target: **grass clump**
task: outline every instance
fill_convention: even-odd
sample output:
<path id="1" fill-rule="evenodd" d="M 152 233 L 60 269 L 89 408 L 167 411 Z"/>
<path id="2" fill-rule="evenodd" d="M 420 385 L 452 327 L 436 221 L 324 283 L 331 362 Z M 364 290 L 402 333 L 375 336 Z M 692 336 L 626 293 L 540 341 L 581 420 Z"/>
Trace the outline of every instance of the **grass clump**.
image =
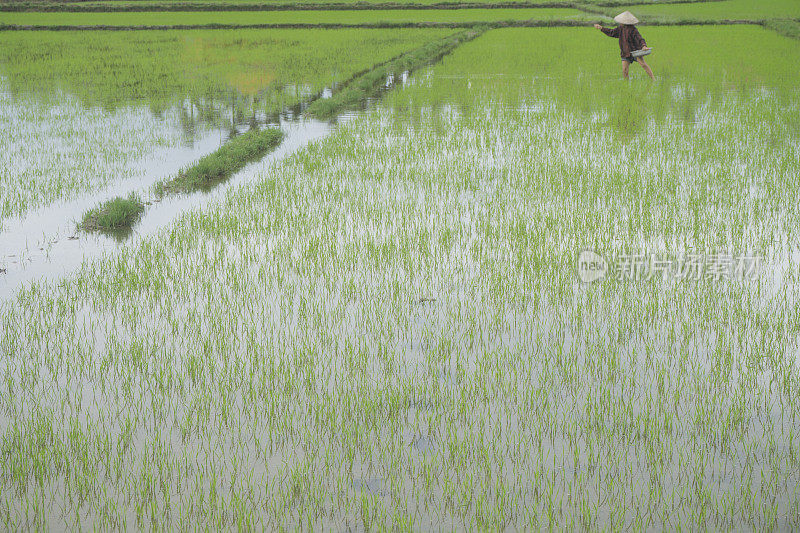
<path id="1" fill-rule="evenodd" d="M 117 197 L 110 200 L 87 212 L 80 224 L 81 228 L 87 231 L 111 231 L 129 228 L 138 221 L 144 211 L 144 205 L 140 198 L 135 193 L 131 193 L 127 198 Z"/>
<path id="2" fill-rule="evenodd" d="M 216 184 L 228 178 L 247 164 L 260 158 L 280 144 L 283 138 L 283 133 L 280 129 L 271 128 L 263 130 L 252 130 L 242 135 L 235 137 L 216 151 L 200 159 L 195 165 L 181 171 L 178 176 L 169 181 L 158 183 L 155 188 L 157 194 L 161 196 L 171 193 L 191 192 L 199 190 L 207 190 Z"/>

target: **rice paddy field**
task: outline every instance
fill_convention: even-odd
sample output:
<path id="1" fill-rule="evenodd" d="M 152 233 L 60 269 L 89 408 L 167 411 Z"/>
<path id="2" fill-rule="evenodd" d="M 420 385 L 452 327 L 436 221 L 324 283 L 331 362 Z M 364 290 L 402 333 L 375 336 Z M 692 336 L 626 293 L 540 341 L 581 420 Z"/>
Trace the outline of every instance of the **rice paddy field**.
<path id="1" fill-rule="evenodd" d="M 621 79 L 618 43 L 591 28 L 343 29 L 0 32 L 2 144 L 11 162 L 0 176 L 0 205 L 27 231 L 28 210 L 84 193 L 101 202 L 114 196 L 101 183 L 124 179 L 134 196 L 148 197 L 154 173 L 193 174 L 211 159 L 223 167 L 248 137 L 279 128 L 285 136 L 277 155 L 247 166 L 216 192 L 186 194 L 191 202 L 146 206 L 131 236 L 110 243 L 76 229 L 81 253 L 53 250 L 20 266 L 25 246 L 0 251 L 0 518 L 3 529 L 401 530 L 590 530 L 794 530 L 800 528 L 800 141 L 800 42 L 761 25 L 640 26 L 650 46 L 654 83 L 634 64 L 629 81 Z M 206 131 L 233 131 L 208 149 L 179 152 L 203 137 L 184 125 L 187 102 L 212 102 L 220 117 L 202 123 Z M 323 133 L 300 145 L 295 132 L 322 125 Z M 48 264 L 73 261 L 74 267 L 38 279 Z M 158 149 L 167 154 L 159 164 L 135 165 Z M 170 170 L 168 161 L 178 152 L 185 162 Z M 88 185 L 73 185 L 70 174 L 85 175 Z M 25 283 L 11 283 L 25 269 Z"/>
<path id="2" fill-rule="evenodd" d="M 177 160 L 183 165 L 203 151 L 213 151 L 229 131 L 252 122 L 266 121 L 360 71 L 445 34 L 440 30 L 342 30 L 334 32 L 324 30 L 214 31 L 109 33 L 60 32 L 0 33 L 0 91 L 3 146 L 0 186 L 0 220 L 23 215 L 28 211 L 99 190 L 118 181 L 139 178 L 167 160 Z"/>

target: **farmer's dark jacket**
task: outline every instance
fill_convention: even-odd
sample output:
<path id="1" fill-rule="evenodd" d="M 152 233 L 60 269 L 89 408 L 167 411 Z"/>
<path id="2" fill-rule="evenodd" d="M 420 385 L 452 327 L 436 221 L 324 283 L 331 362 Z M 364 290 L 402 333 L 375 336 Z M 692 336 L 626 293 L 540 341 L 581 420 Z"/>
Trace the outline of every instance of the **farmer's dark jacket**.
<path id="1" fill-rule="evenodd" d="M 626 58 L 630 56 L 631 52 L 642 49 L 646 44 L 645 40 L 638 31 L 636 27 L 632 25 L 621 25 L 613 29 L 603 28 L 600 30 L 609 37 L 619 38 L 619 44 L 622 58 Z"/>

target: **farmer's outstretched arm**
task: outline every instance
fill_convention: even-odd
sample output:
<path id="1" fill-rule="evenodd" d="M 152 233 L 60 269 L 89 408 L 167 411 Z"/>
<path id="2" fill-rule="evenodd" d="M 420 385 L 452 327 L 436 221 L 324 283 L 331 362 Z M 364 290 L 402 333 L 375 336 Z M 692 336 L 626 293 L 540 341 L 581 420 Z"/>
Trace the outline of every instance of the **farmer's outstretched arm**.
<path id="1" fill-rule="evenodd" d="M 618 38 L 620 33 L 620 27 L 612 28 L 614 29 L 604 28 L 598 24 L 595 24 L 594 27 L 602 32 L 609 37 Z"/>

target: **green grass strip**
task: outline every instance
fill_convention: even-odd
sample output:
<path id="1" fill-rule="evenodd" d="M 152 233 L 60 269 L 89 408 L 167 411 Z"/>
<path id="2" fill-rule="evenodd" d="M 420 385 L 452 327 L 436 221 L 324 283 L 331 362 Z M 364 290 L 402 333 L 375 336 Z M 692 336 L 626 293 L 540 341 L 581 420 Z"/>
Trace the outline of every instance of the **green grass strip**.
<path id="1" fill-rule="evenodd" d="M 129 228 L 139 220 L 144 210 L 144 205 L 141 200 L 137 195 L 133 193 L 126 198 L 117 197 L 103 203 L 86 213 L 79 225 L 80 228 L 86 231 L 95 231 L 106 232 Z"/>
<path id="2" fill-rule="evenodd" d="M 329 98 L 314 100 L 306 110 L 306 115 L 321 118 L 328 118 L 345 110 L 357 108 L 369 98 L 379 95 L 387 79 L 392 75 L 398 75 L 404 72 L 412 72 L 421 67 L 434 63 L 450 52 L 462 43 L 474 39 L 490 26 L 486 26 L 461 32 L 443 39 L 426 44 L 421 47 L 380 65 L 351 80 L 342 86 Z"/>
<path id="3" fill-rule="evenodd" d="M 269 128 L 264 130 L 253 130 L 235 137 L 223 145 L 216 151 L 202 158 L 194 165 L 180 171 L 176 177 L 168 181 L 158 183 L 155 187 L 155 193 L 159 196 L 175 193 L 186 193 L 201 190 L 206 191 L 228 178 L 249 163 L 259 159 L 279 145 L 283 139 L 283 132 L 275 128 Z"/>

